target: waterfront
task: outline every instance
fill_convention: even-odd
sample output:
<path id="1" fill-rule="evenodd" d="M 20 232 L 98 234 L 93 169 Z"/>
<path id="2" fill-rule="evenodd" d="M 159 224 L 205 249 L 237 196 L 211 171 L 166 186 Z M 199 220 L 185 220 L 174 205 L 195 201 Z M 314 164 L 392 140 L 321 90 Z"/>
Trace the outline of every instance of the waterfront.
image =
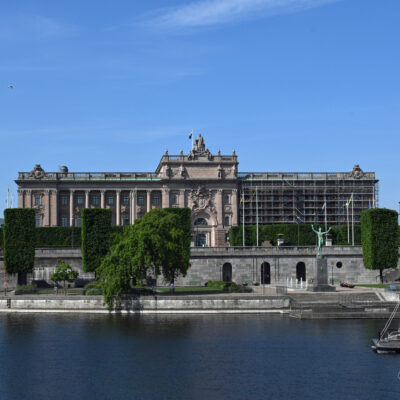
<path id="1" fill-rule="evenodd" d="M 400 399 L 400 356 L 377 355 L 370 350 L 370 341 L 385 322 L 381 320 L 335 320 L 301 321 L 282 316 L 252 315 L 153 315 L 129 316 L 50 314 L 9 314 L 0 316 L 0 355 L 2 362 L 0 373 L 0 396 L 1 400 L 16 399 L 254 399 Z"/>

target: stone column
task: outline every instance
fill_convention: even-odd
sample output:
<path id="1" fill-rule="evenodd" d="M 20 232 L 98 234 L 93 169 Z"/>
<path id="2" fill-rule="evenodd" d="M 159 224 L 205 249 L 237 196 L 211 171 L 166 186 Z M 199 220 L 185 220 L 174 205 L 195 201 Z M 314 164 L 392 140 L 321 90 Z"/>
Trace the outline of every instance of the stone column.
<path id="1" fill-rule="evenodd" d="M 101 208 L 105 208 L 105 190 L 103 190 L 105 189 L 101 190 Z"/>
<path id="2" fill-rule="evenodd" d="M 70 226 L 74 226 L 74 190 L 72 189 L 70 189 Z"/>
<path id="3" fill-rule="evenodd" d="M 232 196 L 231 200 L 232 204 L 232 218 L 231 225 L 234 226 L 238 225 L 239 221 L 238 220 L 238 189 L 233 189 L 232 192 Z"/>
<path id="4" fill-rule="evenodd" d="M 121 190 L 116 190 L 116 224 L 117 226 L 121 225 L 120 216 L 121 207 L 120 202 L 120 198 Z"/>
<path id="5" fill-rule="evenodd" d="M 218 189 L 217 194 L 217 213 L 218 225 L 221 226 L 223 225 L 223 191 L 222 189 Z"/>
<path id="6" fill-rule="evenodd" d="M 90 192 L 89 190 L 85 190 L 85 208 L 89 208 L 90 204 L 89 206 L 89 198 Z"/>
<path id="7" fill-rule="evenodd" d="M 22 189 L 18 189 L 18 207 L 20 208 L 24 208 L 24 199 L 25 191 Z"/>
<path id="8" fill-rule="evenodd" d="M 170 189 L 168 188 L 163 188 L 162 195 L 162 208 L 166 208 L 170 207 Z"/>
<path id="9" fill-rule="evenodd" d="M 50 215 L 51 211 L 50 200 L 50 195 L 51 191 L 50 190 L 46 190 L 45 192 L 46 194 L 46 198 L 45 215 L 45 222 L 44 220 L 45 226 L 50 226 Z"/>
<path id="10" fill-rule="evenodd" d="M 51 225 L 54 226 L 58 226 L 58 190 L 54 190 L 52 191 L 53 199 L 54 199 L 53 204 L 51 216 Z"/>
<path id="11" fill-rule="evenodd" d="M 179 196 L 179 207 L 185 207 L 185 191 L 184 189 L 179 191 L 180 195 Z"/>
<path id="12" fill-rule="evenodd" d="M 28 198 L 28 205 L 29 207 L 27 208 L 32 208 L 32 190 L 27 190 Z"/>
<path id="13" fill-rule="evenodd" d="M 147 190 L 147 201 L 146 205 L 147 207 L 147 211 L 148 213 L 151 209 L 151 190 Z"/>

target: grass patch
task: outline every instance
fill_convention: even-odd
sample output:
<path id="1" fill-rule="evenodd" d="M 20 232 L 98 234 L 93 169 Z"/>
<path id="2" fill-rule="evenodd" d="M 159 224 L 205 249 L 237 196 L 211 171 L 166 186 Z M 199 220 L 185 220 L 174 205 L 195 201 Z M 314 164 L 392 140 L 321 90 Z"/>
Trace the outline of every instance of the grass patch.
<path id="1" fill-rule="evenodd" d="M 196 292 L 196 293 L 200 292 L 204 293 L 211 292 L 215 293 L 216 292 L 223 292 L 223 290 L 218 288 L 200 286 L 198 287 L 191 286 L 189 287 L 179 287 L 175 288 L 175 293 L 191 293 Z M 167 288 L 157 288 L 157 291 L 161 293 L 169 293 L 171 289 Z"/>
<path id="2" fill-rule="evenodd" d="M 377 288 L 387 288 L 390 286 L 383 284 L 357 284 L 354 286 L 359 287 Z"/>

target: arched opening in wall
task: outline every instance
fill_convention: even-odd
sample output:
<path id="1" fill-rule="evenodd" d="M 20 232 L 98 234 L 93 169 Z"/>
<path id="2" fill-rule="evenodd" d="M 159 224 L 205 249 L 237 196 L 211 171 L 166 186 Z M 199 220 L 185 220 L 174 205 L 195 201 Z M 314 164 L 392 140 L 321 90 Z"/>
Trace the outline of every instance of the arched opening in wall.
<path id="1" fill-rule="evenodd" d="M 263 262 L 261 265 L 261 284 L 270 284 L 271 282 L 270 264 L 267 262 Z"/>
<path id="2" fill-rule="evenodd" d="M 306 267 L 304 263 L 305 262 L 298 262 L 296 266 L 296 279 L 299 280 L 306 281 Z"/>
<path id="3" fill-rule="evenodd" d="M 194 221 L 194 225 L 197 226 L 207 226 L 208 224 L 205 218 L 200 218 L 202 217 L 198 218 Z"/>
<path id="4" fill-rule="evenodd" d="M 223 263 L 222 274 L 222 280 L 225 282 L 231 282 L 232 280 L 232 265 L 229 263 L 225 263 L 224 265 Z"/>
<path id="5" fill-rule="evenodd" d="M 206 247 L 207 245 L 206 234 L 202 233 L 198 233 L 197 235 L 196 233 L 196 239 L 195 243 L 197 247 Z"/>

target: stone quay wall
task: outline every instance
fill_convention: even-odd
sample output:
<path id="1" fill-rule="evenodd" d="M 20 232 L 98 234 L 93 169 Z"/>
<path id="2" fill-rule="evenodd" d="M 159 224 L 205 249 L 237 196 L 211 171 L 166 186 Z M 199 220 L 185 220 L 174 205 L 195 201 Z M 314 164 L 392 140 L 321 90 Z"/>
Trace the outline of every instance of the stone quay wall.
<path id="1" fill-rule="evenodd" d="M 237 283 L 262 282 L 261 271 L 263 263 L 268 263 L 270 275 L 270 285 L 286 285 L 288 280 L 293 282 L 298 276 L 298 270 L 300 262 L 304 264 L 306 280 L 316 277 L 316 270 L 315 247 L 300 246 L 296 247 L 227 247 L 219 247 L 191 248 L 190 268 L 186 277 L 181 277 L 177 280 L 176 285 L 201 285 L 210 280 L 222 280 L 224 271 L 231 271 L 231 280 Z M 323 253 L 327 260 L 329 280 L 344 281 L 355 283 L 377 283 L 379 279 L 379 270 L 369 270 L 364 267 L 361 246 L 331 246 L 323 248 Z M 79 279 L 94 279 L 94 273 L 84 273 L 82 267 L 81 248 L 37 248 L 34 269 L 33 273 L 28 275 L 28 283 L 33 279 L 50 281 L 50 276 L 54 272 L 58 259 L 63 259 L 79 272 Z M 4 273 L 3 255 L 0 251 L 0 281 L 3 277 Z M 7 276 L 11 289 L 15 286 L 16 278 L 12 276 Z M 168 284 L 159 278 L 158 285 Z M 385 274 L 395 272 L 392 270 L 388 270 Z"/>

